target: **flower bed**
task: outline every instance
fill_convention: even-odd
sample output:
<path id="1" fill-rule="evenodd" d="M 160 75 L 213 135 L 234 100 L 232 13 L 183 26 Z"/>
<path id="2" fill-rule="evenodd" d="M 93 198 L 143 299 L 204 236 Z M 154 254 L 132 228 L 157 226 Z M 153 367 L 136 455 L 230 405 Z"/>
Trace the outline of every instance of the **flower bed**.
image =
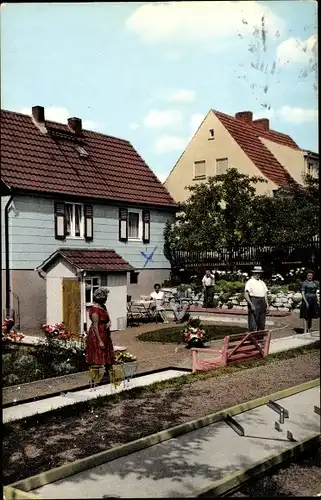
<path id="1" fill-rule="evenodd" d="M 268 291 L 268 299 L 271 311 L 275 311 L 288 312 L 292 310 L 298 312 L 302 301 L 301 284 L 305 278 L 306 272 L 306 268 L 297 268 L 299 269 L 289 271 L 288 275 L 284 277 L 278 274 L 272 276 L 270 283 L 267 283 Z M 213 304 L 214 308 L 247 310 L 247 303 L 244 297 L 245 282 L 249 277 L 248 273 L 237 271 L 236 273 L 221 271 L 216 271 L 216 276 L 215 291 Z M 165 300 L 169 301 L 171 297 L 179 291 L 183 291 L 190 300 L 193 305 L 202 307 L 204 299 L 202 287 L 194 283 L 192 284 L 183 284 L 175 288 L 167 288 L 165 291 Z M 318 289 L 317 294 L 320 301 L 320 292 Z M 283 282 L 291 280 L 288 285 Z"/>
<path id="2" fill-rule="evenodd" d="M 204 343 L 206 340 L 206 333 L 201 324 L 199 318 L 195 319 L 191 319 L 183 330 L 183 338 L 187 348 L 197 347 L 201 348 L 205 347 Z"/>

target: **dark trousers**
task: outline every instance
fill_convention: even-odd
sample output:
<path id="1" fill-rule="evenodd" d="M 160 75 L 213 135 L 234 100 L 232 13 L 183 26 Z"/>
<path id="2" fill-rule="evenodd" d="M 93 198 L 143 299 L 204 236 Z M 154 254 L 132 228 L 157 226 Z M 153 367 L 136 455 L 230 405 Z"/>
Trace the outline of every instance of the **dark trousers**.
<path id="1" fill-rule="evenodd" d="M 266 302 L 264 297 L 250 297 L 253 305 L 256 310 L 252 311 L 249 305 L 248 307 L 248 331 L 260 331 L 265 330 L 266 314 Z"/>
<path id="2" fill-rule="evenodd" d="M 206 308 L 213 307 L 214 291 L 214 286 L 206 286 L 204 290 L 204 300 L 203 307 Z"/>

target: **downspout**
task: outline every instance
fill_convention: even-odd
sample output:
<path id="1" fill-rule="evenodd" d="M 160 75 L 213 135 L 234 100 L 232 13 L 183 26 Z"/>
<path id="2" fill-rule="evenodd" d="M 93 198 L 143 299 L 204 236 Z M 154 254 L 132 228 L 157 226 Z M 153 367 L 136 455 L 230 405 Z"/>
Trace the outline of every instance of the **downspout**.
<path id="1" fill-rule="evenodd" d="M 11 305 L 10 294 L 11 290 L 10 285 L 10 267 L 9 244 L 9 209 L 15 195 L 11 194 L 9 199 L 5 207 L 5 256 L 6 276 L 5 280 L 6 284 L 6 317 L 9 318 L 11 311 Z"/>

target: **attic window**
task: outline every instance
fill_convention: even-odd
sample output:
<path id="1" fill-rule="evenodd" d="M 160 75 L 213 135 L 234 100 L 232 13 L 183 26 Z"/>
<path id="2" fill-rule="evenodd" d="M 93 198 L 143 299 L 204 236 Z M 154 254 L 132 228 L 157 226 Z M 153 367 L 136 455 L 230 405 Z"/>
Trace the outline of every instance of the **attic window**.
<path id="1" fill-rule="evenodd" d="M 209 129 L 209 139 L 214 139 L 214 129 Z"/>
<path id="2" fill-rule="evenodd" d="M 88 157 L 89 155 L 89 154 L 85 149 L 84 147 L 80 146 L 76 146 L 76 149 L 81 157 Z"/>

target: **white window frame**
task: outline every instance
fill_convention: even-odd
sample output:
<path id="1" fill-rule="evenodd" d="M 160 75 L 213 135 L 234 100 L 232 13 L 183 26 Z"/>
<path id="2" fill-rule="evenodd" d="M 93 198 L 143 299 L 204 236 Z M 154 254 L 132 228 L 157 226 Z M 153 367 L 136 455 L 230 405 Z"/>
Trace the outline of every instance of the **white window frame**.
<path id="1" fill-rule="evenodd" d="M 94 305 L 93 304 L 93 294 L 94 288 L 93 281 L 94 279 L 98 279 L 98 283 L 99 284 L 95 285 L 95 289 L 100 287 L 101 285 L 101 277 L 97 275 L 92 275 L 94 276 L 85 276 L 84 278 L 85 296 L 84 298 L 86 307 Z M 89 289 L 90 286 L 91 292 L 91 301 L 89 302 L 86 301 L 86 290 Z M 90 279 L 91 283 L 89 286 L 87 283 Z"/>
<path id="2" fill-rule="evenodd" d="M 202 179 L 206 179 L 206 161 L 204 160 L 197 160 L 199 161 L 195 161 L 193 167 L 193 179 L 197 180 Z M 198 165 L 199 164 L 204 164 L 204 171 L 205 173 L 200 175 L 196 175 L 196 165 Z"/>
<path id="3" fill-rule="evenodd" d="M 84 209 L 84 205 L 80 203 L 72 203 L 66 202 L 65 204 L 66 216 L 65 214 L 66 219 L 68 216 L 67 214 L 68 206 L 72 206 L 71 230 L 71 235 L 66 235 L 66 239 L 70 239 L 83 240 L 85 237 L 85 230 Z M 80 205 L 81 209 L 80 231 L 80 236 L 76 236 L 75 233 L 75 207 Z"/>
<path id="4" fill-rule="evenodd" d="M 129 208 L 128 211 L 128 222 L 127 220 L 128 226 L 128 241 L 142 241 L 143 237 L 143 225 L 142 214 L 142 210 Z M 129 217 L 131 213 L 134 213 L 139 215 L 138 228 L 138 237 L 136 238 L 130 237 L 129 232 Z"/>

